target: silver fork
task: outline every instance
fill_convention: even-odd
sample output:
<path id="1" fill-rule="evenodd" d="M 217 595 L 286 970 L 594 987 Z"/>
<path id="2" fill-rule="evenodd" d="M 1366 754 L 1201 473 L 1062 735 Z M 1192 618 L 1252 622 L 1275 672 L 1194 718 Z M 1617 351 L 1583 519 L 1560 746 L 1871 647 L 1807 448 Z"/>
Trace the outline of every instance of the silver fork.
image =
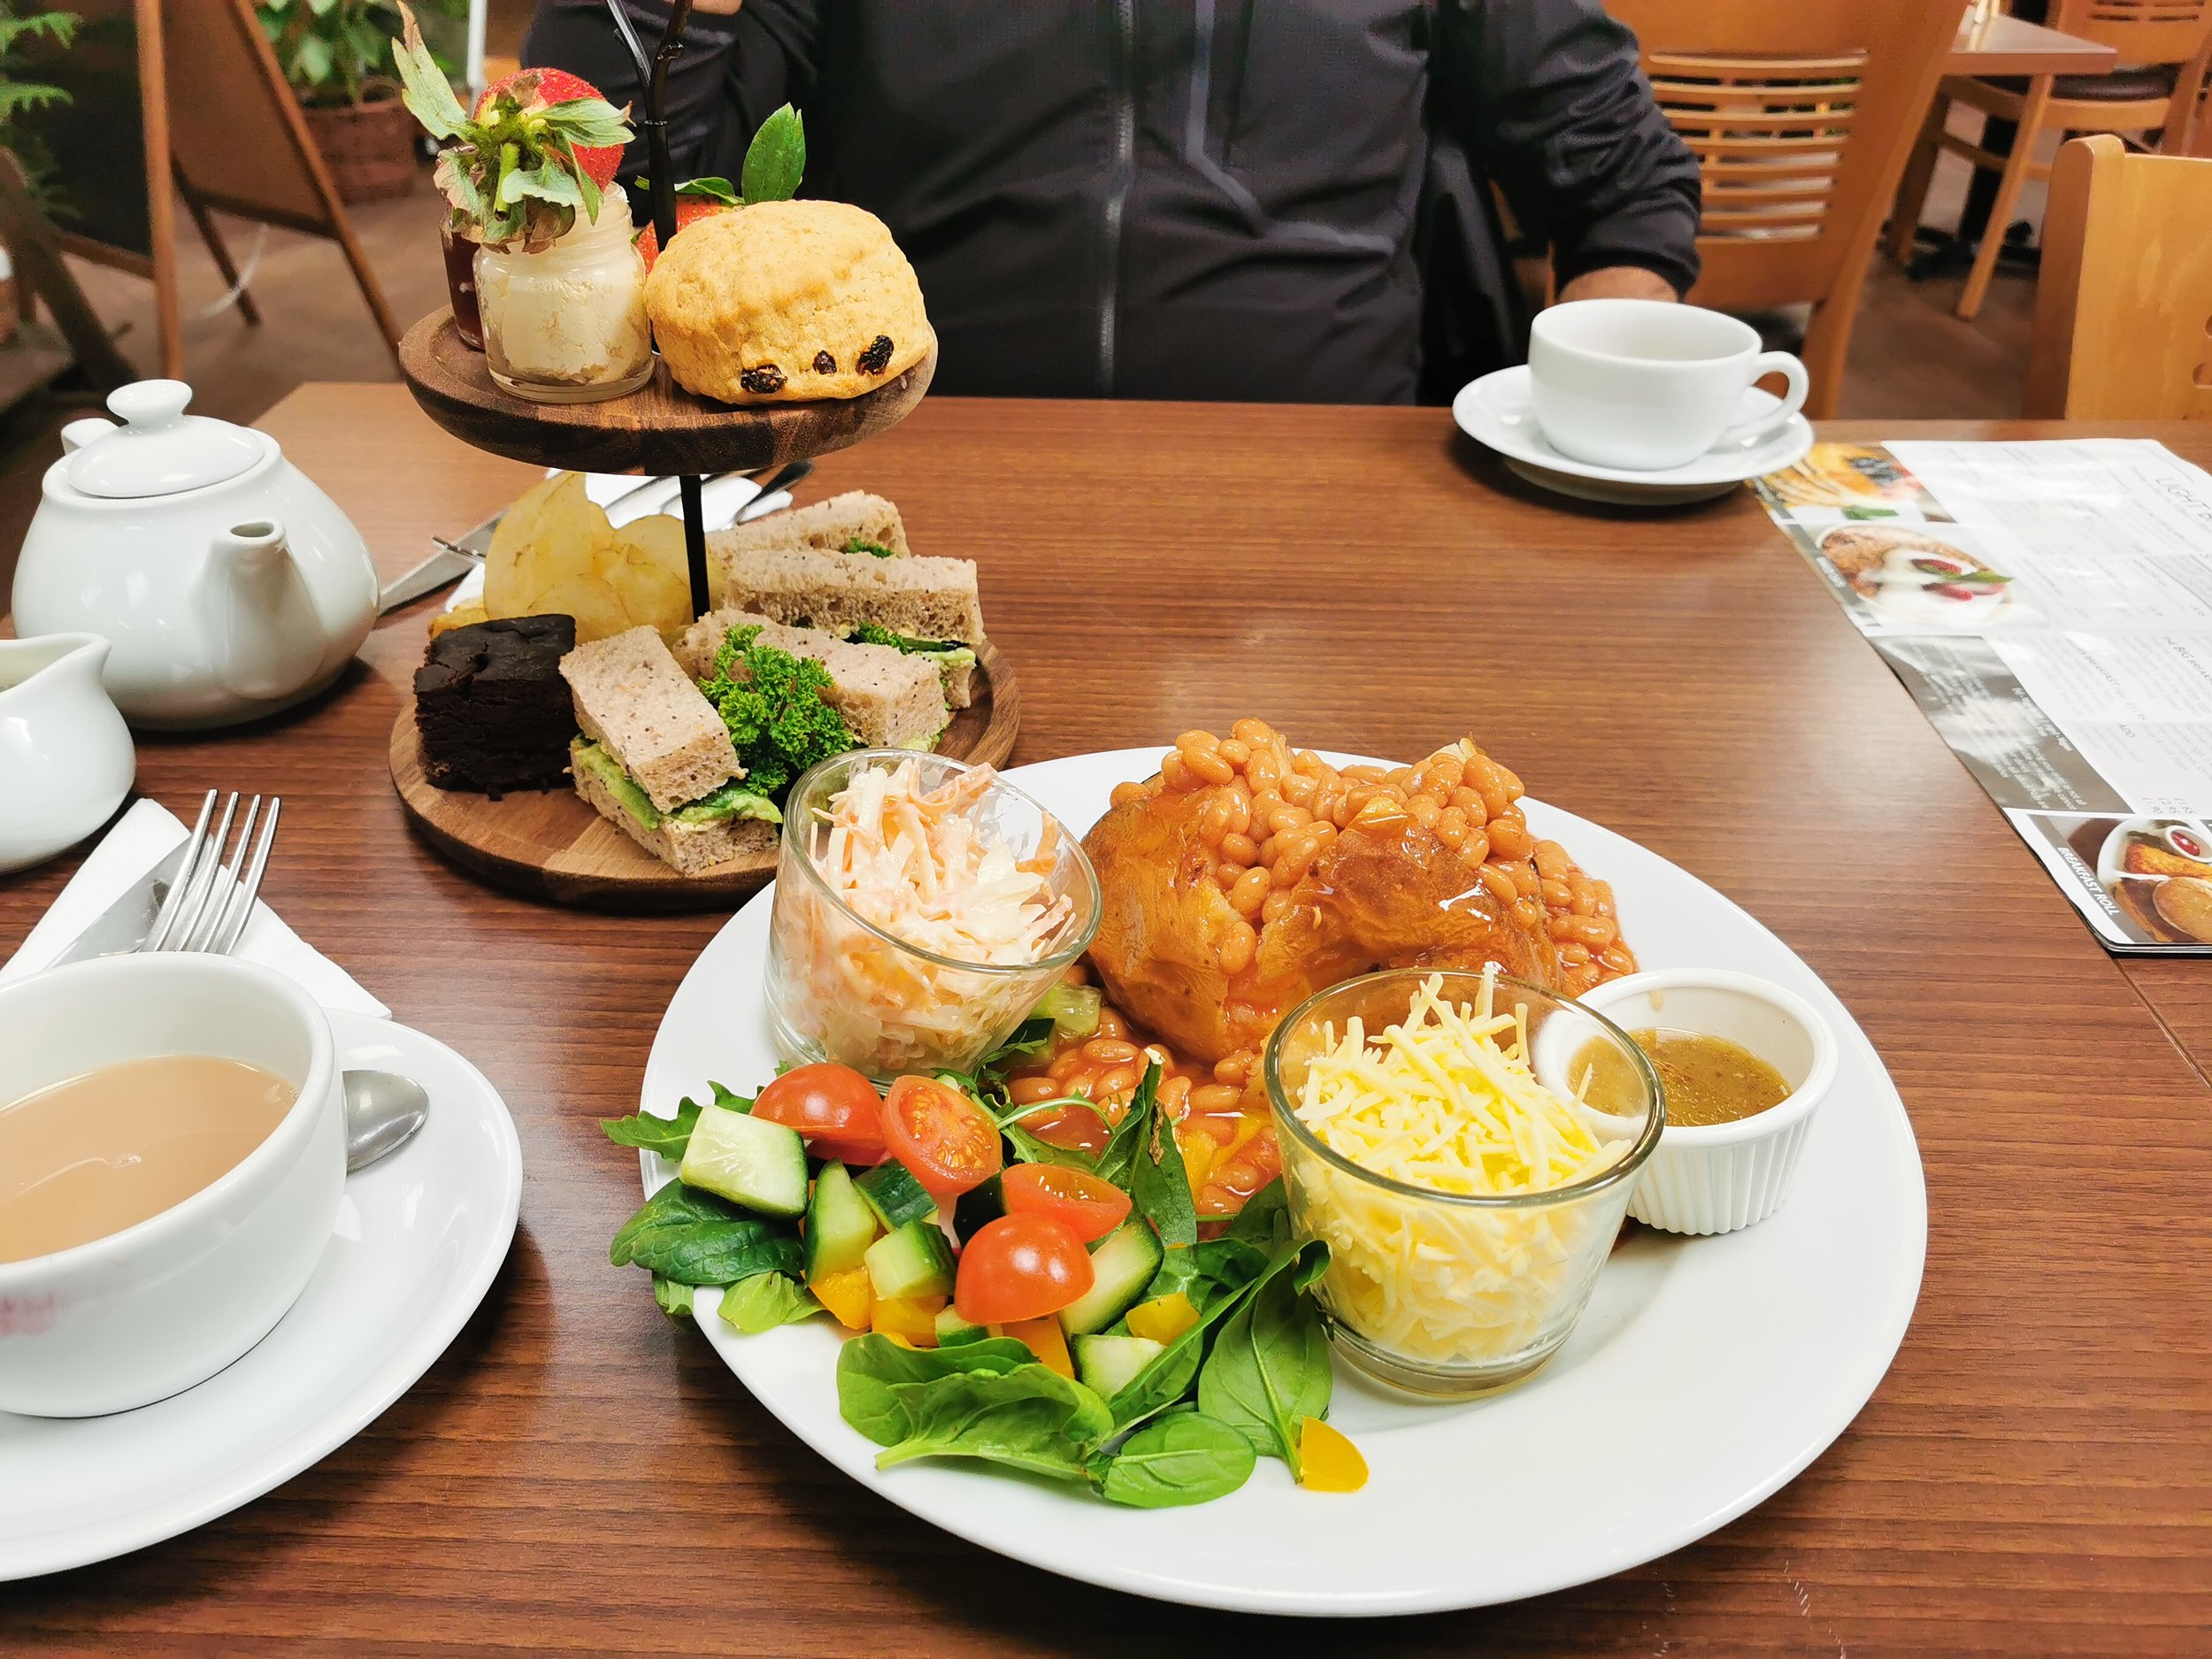
<path id="1" fill-rule="evenodd" d="M 249 803 L 227 872 L 224 854 L 241 796 L 234 791 L 227 795 L 211 835 L 209 829 L 219 791 L 208 791 L 187 844 L 183 861 L 140 951 L 175 950 L 228 954 L 236 948 L 250 917 L 278 826 L 281 798 L 267 796 L 255 795 Z"/>

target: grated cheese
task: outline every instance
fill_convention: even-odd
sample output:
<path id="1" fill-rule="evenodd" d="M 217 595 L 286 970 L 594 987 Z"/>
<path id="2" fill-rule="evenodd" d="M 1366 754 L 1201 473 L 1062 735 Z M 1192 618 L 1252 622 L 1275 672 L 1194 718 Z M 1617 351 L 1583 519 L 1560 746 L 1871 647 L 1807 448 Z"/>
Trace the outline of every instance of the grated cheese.
<path id="1" fill-rule="evenodd" d="M 1487 975 L 1475 1006 L 1444 1002 L 1440 975 L 1423 986 L 1402 1020 L 1371 1036 L 1356 1018 L 1340 1037 L 1330 1027 L 1308 1065 L 1294 1113 L 1321 1143 L 1363 1169 L 1439 1194 L 1490 1195 L 1536 1194 L 1573 1185 L 1606 1170 L 1625 1155 L 1634 1137 L 1599 1132 L 1611 1121 L 1546 1087 L 1532 1071 L 1525 1011 L 1494 1012 L 1494 975 Z M 1379 1188 L 1289 1143 L 1285 1154 L 1308 1226 L 1332 1249 L 1324 1291 L 1336 1316 L 1377 1346 L 1412 1359 L 1450 1365 L 1506 1358 L 1535 1346 L 1577 1316 L 1620 1222 L 1625 1193 L 1548 1206 L 1490 1209 L 1428 1202 Z"/>

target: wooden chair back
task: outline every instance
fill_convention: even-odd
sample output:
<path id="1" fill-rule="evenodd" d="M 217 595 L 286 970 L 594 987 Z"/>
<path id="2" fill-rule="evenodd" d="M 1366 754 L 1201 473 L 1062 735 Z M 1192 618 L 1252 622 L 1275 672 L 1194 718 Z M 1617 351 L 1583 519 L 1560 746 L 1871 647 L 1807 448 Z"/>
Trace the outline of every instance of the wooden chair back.
<path id="1" fill-rule="evenodd" d="M 2212 419 L 2212 159 L 2131 152 L 2118 136 L 2102 134 L 2066 143 L 2054 165 L 2045 223 L 2042 267 L 2030 354 L 2026 412 L 2031 418 L 2080 419 Z"/>
<path id="2" fill-rule="evenodd" d="M 2060 32 L 2111 47 L 2119 56 L 2119 64 L 2127 66 L 2178 65 L 2195 59 L 2212 31 L 2212 0 L 2060 0 L 2049 26 Z"/>
<path id="3" fill-rule="evenodd" d="M 1817 307 L 1803 352 L 1815 384 L 1809 413 L 1833 412 L 1852 315 L 1870 252 L 1958 27 L 1957 8 L 1913 0 L 1611 0 L 1607 10 L 1638 34 L 1644 66 L 1662 109 L 1700 160 L 1703 178 L 1702 276 L 1690 299 L 1717 309 L 1747 311 L 1809 301 Z"/>

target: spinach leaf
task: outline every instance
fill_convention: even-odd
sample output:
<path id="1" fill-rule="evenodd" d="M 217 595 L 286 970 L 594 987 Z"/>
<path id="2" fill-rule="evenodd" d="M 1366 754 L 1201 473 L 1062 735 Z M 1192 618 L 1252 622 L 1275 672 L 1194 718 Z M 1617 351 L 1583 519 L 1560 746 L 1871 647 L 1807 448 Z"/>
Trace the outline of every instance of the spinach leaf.
<path id="1" fill-rule="evenodd" d="M 719 1317 L 733 1328 L 749 1334 L 757 1334 L 781 1325 L 801 1322 L 825 1310 L 797 1279 L 783 1272 L 757 1273 L 726 1286 L 719 1304 Z"/>
<path id="2" fill-rule="evenodd" d="M 1222 1296 L 1202 1310 L 1198 1322 L 1171 1342 L 1115 1394 L 1110 1403 L 1117 1425 L 1126 1428 L 1158 1414 L 1184 1398 L 1198 1375 L 1210 1334 L 1258 1291 L 1277 1279 L 1286 1277 L 1302 1290 L 1326 1266 L 1327 1249 L 1319 1240 L 1310 1240 L 1276 1253 L 1256 1279 L 1240 1289 Z"/>
<path id="3" fill-rule="evenodd" d="M 1270 1252 L 1249 1241 L 1228 1235 L 1218 1239 L 1201 1241 L 1191 1250 L 1194 1278 L 1186 1293 L 1202 1308 L 1217 1297 L 1243 1290 L 1264 1271 L 1271 1259 Z"/>
<path id="4" fill-rule="evenodd" d="M 674 1162 L 681 1159 L 701 1110 L 697 1103 L 687 1099 L 681 1102 L 673 1119 L 657 1117 L 641 1111 L 627 1117 L 599 1121 L 603 1132 L 616 1144 L 650 1150 Z"/>
<path id="5" fill-rule="evenodd" d="M 1295 1272 L 1276 1273 L 1265 1279 L 1224 1325 L 1199 1375 L 1197 1398 L 1201 1412 L 1217 1418 L 1246 1437 L 1258 1454 L 1280 1457 L 1300 1477 L 1299 1437 L 1303 1418 L 1325 1417 L 1333 1390 L 1329 1348 L 1318 1311 L 1300 1288 Z"/>
<path id="6" fill-rule="evenodd" d="M 1042 1141 L 1017 1124 L 1002 1124 L 1002 1132 L 1015 1148 L 1018 1162 L 1056 1164 L 1093 1172 L 1096 1167 L 1095 1160 L 1088 1154 L 1078 1148 L 1062 1148 Z"/>
<path id="7" fill-rule="evenodd" d="M 747 1212 L 715 1195 L 672 1180 L 663 1187 L 617 1231 L 609 1255 L 613 1265 L 638 1264 L 683 1285 L 719 1286 L 764 1271 L 799 1274 L 803 1264 L 799 1240 L 792 1227 Z"/>
<path id="8" fill-rule="evenodd" d="M 1024 1020 L 1010 1036 L 980 1062 L 978 1068 L 979 1072 L 1003 1071 L 1010 1061 L 1042 1052 L 1049 1047 L 1055 1033 L 1056 1023 L 1050 1015 L 1033 1015 Z"/>
<path id="9" fill-rule="evenodd" d="M 989 1339 L 946 1349 L 909 1350 L 879 1334 L 849 1340 L 841 1352 L 837 1371 L 841 1411 L 847 1422 L 879 1446 L 879 1469 L 929 1456 L 971 1456 L 1074 1481 L 1087 1479 L 1087 1460 L 1113 1430 L 1112 1416 L 1094 1392 L 1036 1362 L 1024 1345 L 1010 1339 Z"/>
<path id="10" fill-rule="evenodd" d="M 1256 1466 L 1256 1455 L 1249 1442 L 1236 1430 L 1200 1412 L 1179 1411 L 1156 1420 L 1129 1437 L 1112 1457 L 1093 1459 L 1093 1479 L 1101 1495 L 1111 1502 L 1139 1508 L 1164 1508 L 1206 1502 L 1230 1494 L 1242 1486 Z"/>
<path id="11" fill-rule="evenodd" d="M 1156 1111 L 1160 1067 L 1149 1063 L 1122 1119 L 1114 1128 L 1108 1145 L 1099 1156 L 1093 1171 L 1126 1191 L 1131 1190 L 1139 1154 L 1150 1141 Z"/>
<path id="12" fill-rule="evenodd" d="M 657 1303 L 671 1320 L 680 1325 L 684 1319 L 694 1313 L 694 1286 L 670 1279 L 656 1272 L 653 1278 L 653 1290 Z"/>
<path id="13" fill-rule="evenodd" d="M 1133 1166 L 1130 1187 L 1135 1210 L 1152 1225 L 1164 1249 L 1163 1263 L 1144 1294 L 1148 1299 L 1188 1289 L 1197 1277 L 1192 1249 L 1198 1243 L 1196 1214 L 1187 1171 L 1170 1119 L 1156 1110 L 1150 1113 L 1151 1126 Z"/>
<path id="14" fill-rule="evenodd" d="M 1291 1234 L 1284 1179 L 1279 1176 L 1250 1197 L 1227 1228 L 1225 1237 L 1248 1242 L 1271 1254 L 1283 1248 Z"/>

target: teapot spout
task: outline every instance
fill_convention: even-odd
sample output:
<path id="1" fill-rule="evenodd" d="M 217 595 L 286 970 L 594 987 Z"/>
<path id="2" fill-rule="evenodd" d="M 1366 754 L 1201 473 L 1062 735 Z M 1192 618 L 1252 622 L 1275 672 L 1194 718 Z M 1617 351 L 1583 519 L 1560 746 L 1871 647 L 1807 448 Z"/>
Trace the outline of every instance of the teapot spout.
<path id="1" fill-rule="evenodd" d="M 321 624 L 280 522 L 265 519 L 241 523 L 217 534 L 196 586 L 195 601 L 207 634 L 213 670 L 233 692 L 257 700 L 282 699 L 310 683 L 320 666 L 325 643 Z"/>

